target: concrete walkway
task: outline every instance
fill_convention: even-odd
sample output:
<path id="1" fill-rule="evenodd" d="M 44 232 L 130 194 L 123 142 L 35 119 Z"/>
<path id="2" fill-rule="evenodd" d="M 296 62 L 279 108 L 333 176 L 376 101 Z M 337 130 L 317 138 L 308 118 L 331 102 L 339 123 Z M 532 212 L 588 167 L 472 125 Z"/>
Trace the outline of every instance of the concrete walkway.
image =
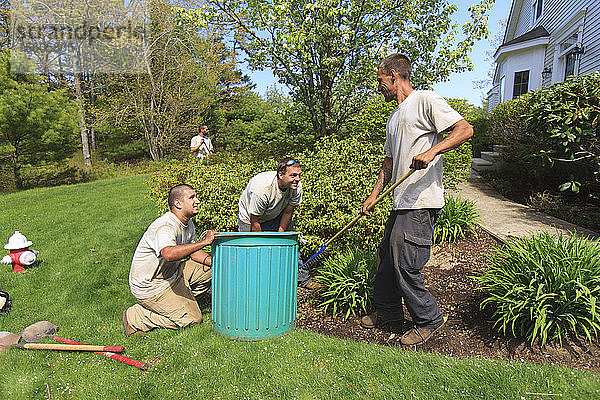
<path id="1" fill-rule="evenodd" d="M 566 233 L 575 231 L 579 234 L 596 239 L 600 238 L 599 233 L 578 226 L 535 210 L 529 207 L 514 202 L 502 196 L 483 180 L 476 172 L 472 170 L 471 176 L 467 182 L 463 182 L 459 187 L 460 195 L 475 202 L 481 217 L 481 225 L 484 230 L 503 242 L 512 237 L 528 237 L 531 233 L 545 230 L 555 233 L 559 232 Z"/>

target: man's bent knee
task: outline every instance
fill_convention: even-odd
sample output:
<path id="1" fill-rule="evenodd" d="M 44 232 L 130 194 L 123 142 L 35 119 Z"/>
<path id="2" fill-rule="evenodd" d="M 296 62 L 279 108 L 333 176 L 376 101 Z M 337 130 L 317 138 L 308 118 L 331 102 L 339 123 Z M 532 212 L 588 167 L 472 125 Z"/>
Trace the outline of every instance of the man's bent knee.
<path id="1" fill-rule="evenodd" d="M 199 309 L 197 312 L 186 312 L 174 321 L 176 325 L 180 328 L 190 327 L 201 323 L 203 319 L 202 313 Z"/>

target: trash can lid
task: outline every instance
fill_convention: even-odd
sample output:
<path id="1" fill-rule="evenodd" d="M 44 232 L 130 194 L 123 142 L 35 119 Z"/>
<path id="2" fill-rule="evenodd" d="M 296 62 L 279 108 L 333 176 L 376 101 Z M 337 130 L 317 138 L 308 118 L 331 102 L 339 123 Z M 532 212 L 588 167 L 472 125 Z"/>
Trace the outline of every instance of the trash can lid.
<path id="1" fill-rule="evenodd" d="M 301 232 L 292 231 L 280 232 L 262 231 L 260 232 L 220 232 L 215 236 L 215 240 L 220 239 L 231 238 L 250 237 L 248 238 L 257 237 L 275 237 L 298 236 Z"/>

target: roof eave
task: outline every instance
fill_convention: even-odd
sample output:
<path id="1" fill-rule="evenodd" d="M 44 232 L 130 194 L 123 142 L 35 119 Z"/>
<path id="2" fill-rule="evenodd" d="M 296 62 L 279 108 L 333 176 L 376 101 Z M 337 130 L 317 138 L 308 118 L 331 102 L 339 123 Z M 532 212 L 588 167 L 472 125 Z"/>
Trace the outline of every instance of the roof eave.
<path id="1" fill-rule="evenodd" d="M 510 45 L 504 46 L 499 47 L 494 55 L 494 59 L 497 64 L 502 57 L 507 54 L 515 51 L 522 50 L 539 46 L 546 46 L 549 42 L 550 38 L 546 36 L 547 37 L 541 37 L 518 43 Z"/>

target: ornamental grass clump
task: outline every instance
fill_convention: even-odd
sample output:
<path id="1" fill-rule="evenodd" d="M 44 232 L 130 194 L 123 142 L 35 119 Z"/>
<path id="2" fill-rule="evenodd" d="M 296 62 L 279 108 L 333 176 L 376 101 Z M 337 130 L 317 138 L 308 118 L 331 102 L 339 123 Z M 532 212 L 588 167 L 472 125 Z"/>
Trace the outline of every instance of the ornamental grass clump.
<path id="1" fill-rule="evenodd" d="M 331 310 L 332 314 L 345 313 L 344 318 L 346 319 L 351 315 L 356 315 L 360 312 L 366 313 L 368 308 L 372 301 L 374 283 L 376 267 L 376 255 L 371 252 L 358 249 L 344 252 L 327 259 L 317 271 L 314 280 L 325 285 L 319 293 L 321 299 L 320 306 L 324 307 L 325 311 Z"/>
<path id="2" fill-rule="evenodd" d="M 542 232 L 526 238 L 514 239 L 503 248 L 499 249 L 489 257 L 489 266 L 481 276 L 476 278 L 486 293 L 486 298 L 480 306 L 493 309 L 493 318 L 496 326 L 505 334 L 508 330 L 515 336 L 524 336 L 532 343 L 539 338 L 543 347 L 549 340 L 557 340 L 562 346 L 562 340 L 568 335 L 584 335 L 590 341 L 596 338 L 600 327 L 600 241 L 593 241 L 574 235 L 564 235 L 554 236 L 547 232 Z"/>
<path id="3" fill-rule="evenodd" d="M 468 199 L 464 199 L 459 196 L 448 195 L 445 200 L 445 204 L 436 222 L 434 232 L 434 240 L 436 243 L 447 242 L 453 242 L 464 237 L 470 233 L 476 236 L 475 227 L 480 218 L 474 202 Z"/>

